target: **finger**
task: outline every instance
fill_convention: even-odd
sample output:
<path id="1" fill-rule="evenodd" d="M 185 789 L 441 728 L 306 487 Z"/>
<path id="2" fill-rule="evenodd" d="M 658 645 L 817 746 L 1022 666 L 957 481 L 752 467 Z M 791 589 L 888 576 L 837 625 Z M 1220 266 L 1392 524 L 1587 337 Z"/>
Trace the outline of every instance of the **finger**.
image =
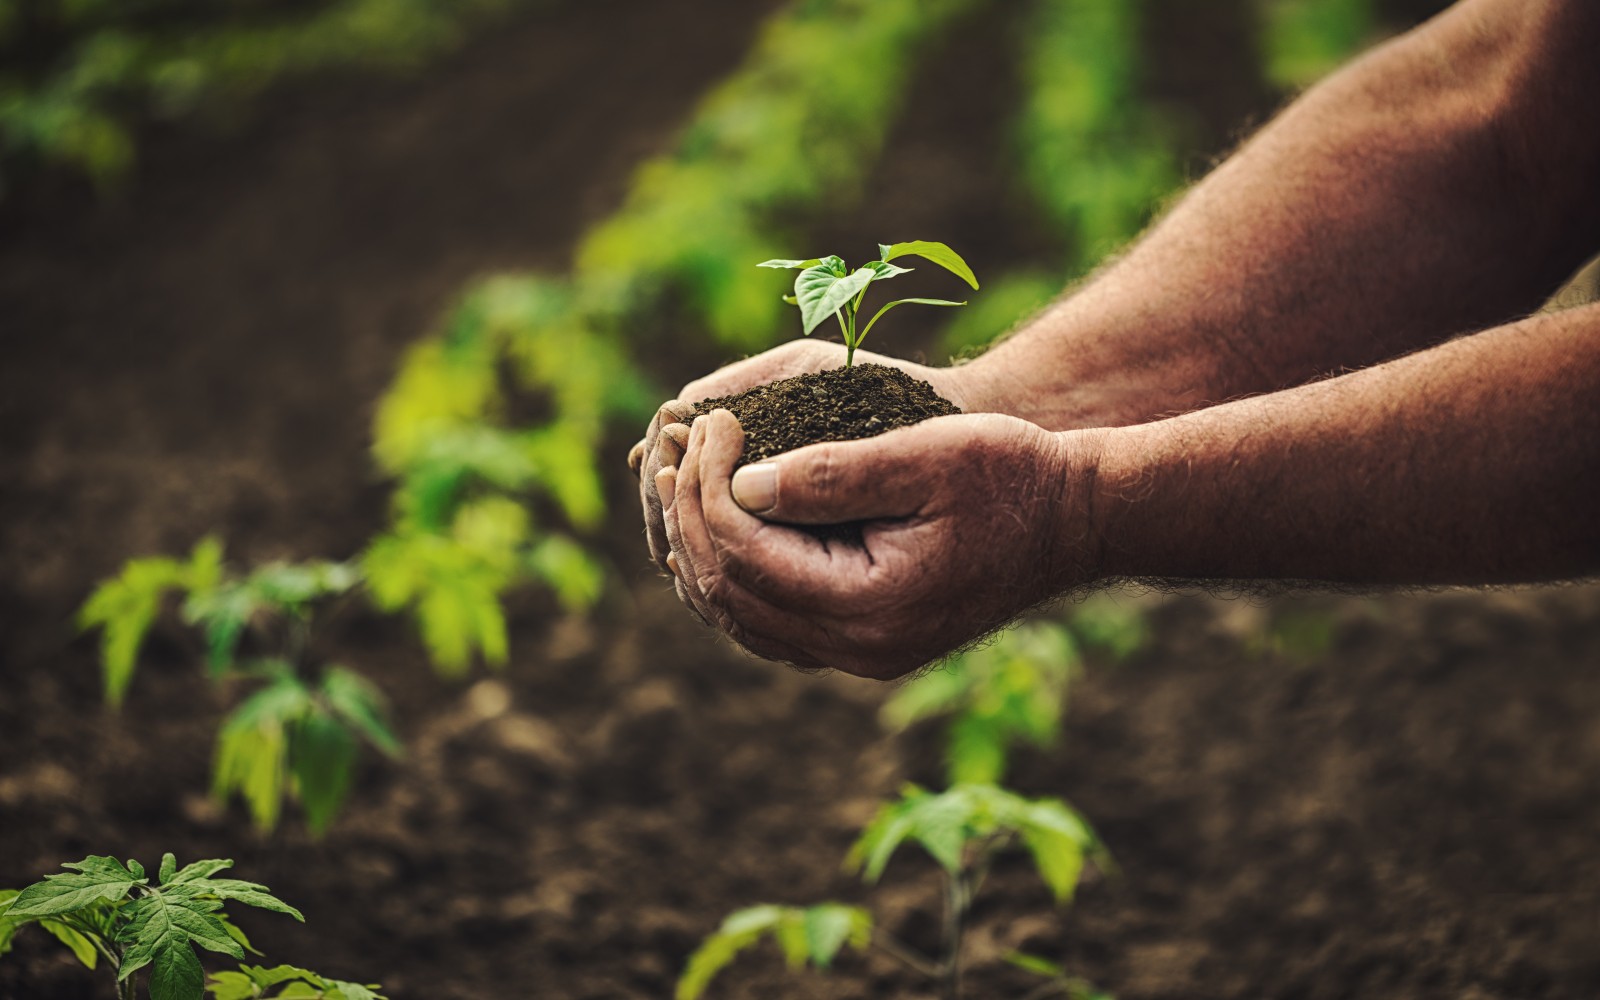
<path id="1" fill-rule="evenodd" d="M 675 500 L 676 488 L 676 482 L 678 471 L 675 466 L 668 466 L 661 469 L 655 476 L 655 484 L 660 503 L 663 509 L 671 507 Z"/>
<path id="2" fill-rule="evenodd" d="M 627 456 L 627 464 L 632 473 L 639 477 L 641 472 L 646 451 L 646 440 L 642 439 L 633 445 Z"/>
<path id="3" fill-rule="evenodd" d="M 864 440 L 814 444 L 738 470 L 731 480 L 731 494 L 743 509 L 770 521 L 803 524 L 828 524 L 870 519 L 915 516 L 935 492 L 935 486 L 944 476 L 949 462 L 959 461 L 960 431 L 937 427 L 936 420 Z"/>
<path id="4" fill-rule="evenodd" d="M 854 607 L 852 597 L 867 566 L 865 554 L 846 545 L 830 546 L 807 534 L 770 523 L 745 511 L 733 498 L 729 484 L 743 447 L 743 434 L 735 417 L 721 409 L 697 421 L 696 455 L 695 497 L 689 507 L 697 509 L 708 543 L 704 548 L 713 553 L 720 570 L 751 590 L 778 603 L 833 617 Z M 679 488 L 679 496 L 688 496 L 688 483 Z"/>

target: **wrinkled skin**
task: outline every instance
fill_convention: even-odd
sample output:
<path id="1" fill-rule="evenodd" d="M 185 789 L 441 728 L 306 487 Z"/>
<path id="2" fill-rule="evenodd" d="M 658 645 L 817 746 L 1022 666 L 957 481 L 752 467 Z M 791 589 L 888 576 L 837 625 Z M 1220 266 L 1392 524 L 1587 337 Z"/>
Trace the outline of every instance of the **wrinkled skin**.
<path id="1" fill-rule="evenodd" d="M 694 423 L 680 466 L 657 475 L 666 502 L 664 524 L 680 596 L 705 620 L 757 655 L 809 668 L 835 668 L 861 676 L 888 680 L 920 667 L 1004 624 L 1020 612 L 1093 575 L 1084 553 L 1093 551 L 1084 476 L 1074 474 L 1089 457 L 1073 439 L 997 413 L 942 417 L 866 440 L 817 444 L 775 458 L 773 502 L 753 512 L 740 505 L 751 494 L 734 479 L 734 464 L 743 447 L 743 431 L 731 413 L 720 409 Z M 821 540 L 791 525 L 862 522 L 862 544 Z M 760 466 L 745 466 L 739 477 L 760 476 Z"/>
<path id="2" fill-rule="evenodd" d="M 696 401 L 732 395 L 750 388 L 786 378 L 843 366 L 846 350 L 841 344 L 802 338 L 727 366 L 684 386 L 675 397 L 661 405 L 641 441 L 634 445 L 628 456 L 629 466 L 639 478 L 649 554 L 664 571 L 670 571 L 663 508 L 655 480 L 663 468 L 678 466 L 689 440 L 688 420 Z M 935 390 L 965 410 L 979 408 L 979 394 L 958 368 L 934 368 L 864 351 L 857 351 L 858 361 L 895 367 L 931 384 Z"/>

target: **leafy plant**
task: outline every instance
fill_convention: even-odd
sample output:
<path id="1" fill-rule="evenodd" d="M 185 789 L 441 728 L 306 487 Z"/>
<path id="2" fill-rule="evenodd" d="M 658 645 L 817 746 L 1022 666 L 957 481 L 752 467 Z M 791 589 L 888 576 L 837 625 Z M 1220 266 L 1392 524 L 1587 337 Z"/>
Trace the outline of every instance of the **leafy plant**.
<path id="1" fill-rule="evenodd" d="M 834 902 L 804 909 L 767 905 L 734 912 L 691 956 L 678 983 L 676 1000 L 694 1000 L 736 955 L 769 934 L 777 939 L 792 968 L 807 962 L 825 970 L 846 940 L 859 950 L 872 946 L 938 983 L 946 1000 L 960 997 L 963 972 L 963 948 L 971 906 L 998 854 L 1019 845 L 1029 853 L 1039 874 L 1059 904 L 1071 899 L 1088 861 L 1107 868 L 1110 860 L 1087 823 L 1065 803 L 1053 798 L 1029 799 L 993 785 L 963 784 L 937 794 L 908 784 L 898 800 L 884 805 L 851 848 L 844 864 L 875 884 L 899 847 L 916 842 L 937 862 L 945 878 L 944 946 L 936 960 L 922 955 L 875 926 L 868 912 Z"/>
<path id="2" fill-rule="evenodd" d="M 218 973 L 206 987 L 196 947 L 242 959 L 253 949 L 248 939 L 223 910 L 230 901 L 303 919 L 302 913 L 272 895 L 266 886 L 238 879 L 214 877 L 234 864 L 226 859 L 202 860 L 178 869 L 173 853 L 164 854 L 154 883 L 140 862 L 99 855 L 63 865 L 70 872 L 50 875 L 25 889 L 0 891 L 0 955 L 7 951 L 17 930 L 35 923 L 61 941 L 91 971 L 103 960 L 115 979 L 118 1000 L 133 1000 L 137 973 L 147 968 L 146 985 L 150 1000 L 200 1000 L 207 987 L 221 1000 L 268 996 L 264 989 L 285 983 L 275 997 L 338 1000 L 383 1000 L 376 988 L 329 979 L 285 965 L 271 971 L 243 965 L 240 972 Z"/>
<path id="3" fill-rule="evenodd" d="M 950 784 L 998 783 L 1003 779 L 1011 749 L 1020 742 L 1044 748 L 1053 745 L 1062 728 L 1067 690 L 1082 661 L 1082 647 L 1099 647 L 1118 659 L 1129 655 L 1143 640 L 1144 620 L 1136 609 L 1100 595 L 1081 604 L 1065 621 L 1037 620 L 1008 631 L 989 644 L 958 654 L 940 667 L 895 690 L 880 709 L 880 720 L 889 731 L 900 732 L 925 719 L 946 717 L 945 761 Z"/>
<path id="4" fill-rule="evenodd" d="M 186 562 L 163 558 L 135 559 L 91 595 L 78 616 L 82 627 L 102 630 L 102 659 L 107 700 L 119 706 L 135 669 L 140 648 L 170 595 L 180 595 L 180 620 L 199 632 L 199 656 L 213 681 L 240 679 L 262 685 L 234 709 L 219 729 L 212 790 L 220 800 L 239 793 L 259 828 L 267 831 L 277 826 L 285 799 L 299 799 L 312 832 L 325 831 L 346 796 L 362 741 L 393 757 L 402 751 L 387 722 L 383 697 L 366 679 L 345 667 L 318 662 L 312 654 L 313 631 L 337 603 L 355 595 L 363 585 L 363 569 L 355 564 L 318 561 L 264 564 L 245 574 L 232 574 L 224 564 L 221 543 L 209 538 L 199 542 Z"/>
<path id="5" fill-rule="evenodd" d="M 846 367 L 852 366 L 854 353 L 878 319 L 891 309 L 902 304 L 919 304 L 952 307 L 967 303 L 933 298 L 908 298 L 891 301 L 880 307 L 863 328 L 858 326 L 858 313 L 869 287 L 876 281 L 887 280 L 912 270 L 890 263 L 901 256 L 918 256 L 942 267 L 961 278 L 975 290 L 979 287 L 977 279 L 963 258 L 946 244 L 929 241 L 912 241 L 889 245 L 879 244 L 880 258 L 852 271 L 837 255 L 804 260 L 776 259 L 763 262 L 758 267 L 799 270 L 792 296 L 784 296 L 784 301 L 797 305 L 801 312 L 803 331 L 808 336 L 831 315 L 839 322 L 847 350 Z"/>

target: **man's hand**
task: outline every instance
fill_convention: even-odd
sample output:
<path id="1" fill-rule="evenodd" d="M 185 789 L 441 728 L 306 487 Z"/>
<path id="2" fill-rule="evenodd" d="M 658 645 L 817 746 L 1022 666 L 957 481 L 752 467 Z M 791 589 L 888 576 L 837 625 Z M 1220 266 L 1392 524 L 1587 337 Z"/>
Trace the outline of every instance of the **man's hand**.
<path id="1" fill-rule="evenodd" d="M 1088 518 L 1093 466 L 1089 435 L 1054 435 L 1022 420 L 993 413 L 943 417 L 866 440 L 816 444 L 734 472 L 744 433 L 733 415 L 721 409 L 694 422 L 678 471 L 662 475 L 666 523 L 680 595 L 703 617 L 756 654 L 806 667 L 830 667 L 878 679 L 890 679 L 934 661 L 1097 572 L 1097 543 Z M 862 543 L 822 540 L 791 525 L 838 524 L 860 522 Z"/>
<path id="2" fill-rule="evenodd" d="M 683 387 L 677 397 L 664 403 L 652 420 L 643 439 L 633 446 L 628 456 L 629 466 L 640 479 L 641 499 L 650 553 L 662 570 L 668 570 L 668 547 L 656 479 L 663 469 L 678 466 L 689 438 L 688 422 L 694 403 L 704 399 L 726 396 L 781 379 L 842 366 L 846 352 L 842 344 L 802 338 L 722 368 Z M 933 385 L 935 390 L 965 410 L 983 407 L 975 382 L 959 368 L 934 368 L 864 351 L 857 351 L 858 360 L 899 368 Z"/>

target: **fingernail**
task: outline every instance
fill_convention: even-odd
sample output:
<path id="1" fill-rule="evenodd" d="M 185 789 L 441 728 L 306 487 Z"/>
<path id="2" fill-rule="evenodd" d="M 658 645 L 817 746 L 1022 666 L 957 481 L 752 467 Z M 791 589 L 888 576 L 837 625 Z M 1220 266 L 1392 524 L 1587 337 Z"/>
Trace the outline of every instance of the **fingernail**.
<path id="1" fill-rule="evenodd" d="M 777 467 L 775 463 L 762 463 L 743 467 L 735 472 L 731 483 L 734 499 L 747 511 L 757 514 L 766 513 L 774 507 L 776 502 L 776 489 Z"/>
<path id="2" fill-rule="evenodd" d="M 666 560 L 666 564 L 669 570 L 676 576 L 681 577 L 675 553 L 668 553 Z"/>
<path id="3" fill-rule="evenodd" d="M 675 496 L 675 483 L 677 471 L 676 466 L 668 466 L 663 468 L 656 474 L 655 483 L 663 508 L 669 507 L 673 504 Z"/>

